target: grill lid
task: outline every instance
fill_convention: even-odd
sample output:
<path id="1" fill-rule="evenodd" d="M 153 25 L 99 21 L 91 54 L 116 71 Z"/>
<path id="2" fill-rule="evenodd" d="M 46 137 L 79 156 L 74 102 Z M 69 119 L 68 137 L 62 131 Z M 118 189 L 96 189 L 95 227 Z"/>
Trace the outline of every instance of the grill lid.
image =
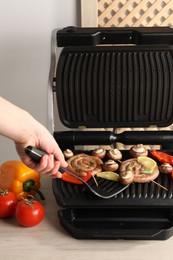
<path id="1" fill-rule="evenodd" d="M 167 126 L 173 123 L 173 105 L 172 101 L 173 97 L 173 49 L 171 45 L 166 45 L 165 42 L 172 43 L 173 39 L 173 34 L 166 35 L 163 42 L 164 29 L 160 33 L 162 46 L 154 39 L 156 44 L 153 45 L 154 41 L 146 41 L 153 42 L 149 45 L 121 46 L 95 46 L 91 42 L 91 46 L 73 46 L 65 47 L 61 52 L 57 66 L 56 75 L 56 90 L 58 109 L 61 121 L 64 125 L 70 128 L 75 128 L 80 126 L 93 127 L 147 127 L 151 125 L 161 126 Z M 88 37 L 91 31 L 86 29 L 82 35 Z M 63 36 L 61 31 L 57 33 L 61 40 Z M 72 38 L 79 37 L 78 34 L 74 34 Z M 118 37 L 123 32 L 119 32 Z M 110 32 L 114 33 L 114 29 Z"/>

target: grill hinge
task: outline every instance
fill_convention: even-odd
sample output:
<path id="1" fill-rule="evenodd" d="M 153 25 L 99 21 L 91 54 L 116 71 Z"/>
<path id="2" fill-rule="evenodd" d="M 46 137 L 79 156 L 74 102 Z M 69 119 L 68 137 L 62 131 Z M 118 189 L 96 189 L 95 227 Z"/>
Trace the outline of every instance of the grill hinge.
<path id="1" fill-rule="evenodd" d="M 55 94 L 56 90 L 56 78 L 54 76 L 52 84 L 52 90 Z"/>

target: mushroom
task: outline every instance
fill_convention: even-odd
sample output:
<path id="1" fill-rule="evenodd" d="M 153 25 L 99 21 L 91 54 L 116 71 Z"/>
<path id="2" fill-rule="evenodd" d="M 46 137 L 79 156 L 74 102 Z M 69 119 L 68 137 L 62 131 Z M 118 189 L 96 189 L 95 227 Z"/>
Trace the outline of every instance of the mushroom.
<path id="1" fill-rule="evenodd" d="M 115 148 L 116 149 L 110 149 L 107 153 L 108 158 L 112 159 L 116 161 L 118 161 L 122 159 L 122 153 L 119 151 L 121 150 L 119 150 Z"/>
<path id="2" fill-rule="evenodd" d="M 99 149 L 96 149 L 92 151 L 92 155 L 97 157 L 101 159 L 103 159 L 104 158 L 106 154 L 106 150 L 102 148 L 97 148 Z"/>
<path id="3" fill-rule="evenodd" d="M 125 185 L 132 183 L 134 178 L 134 173 L 130 170 L 126 170 L 128 171 L 121 172 L 121 174 L 119 176 L 120 182 Z"/>
<path id="4" fill-rule="evenodd" d="M 165 164 L 161 164 L 159 167 L 159 169 L 161 173 L 170 174 L 172 173 L 173 167 L 168 163 L 163 163 Z"/>
<path id="5" fill-rule="evenodd" d="M 66 159 L 67 159 L 73 156 L 74 154 L 70 149 L 66 149 L 63 153 Z"/>
<path id="6" fill-rule="evenodd" d="M 130 149 L 130 154 L 131 156 L 137 158 L 135 157 L 144 156 L 148 156 L 148 150 L 142 145 L 144 144 L 139 144 L 132 146 Z"/>
<path id="7" fill-rule="evenodd" d="M 102 165 L 103 170 L 108 171 L 115 171 L 119 168 L 119 164 L 117 163 L 113 160 L 109 160 L 104 163 Z"/>

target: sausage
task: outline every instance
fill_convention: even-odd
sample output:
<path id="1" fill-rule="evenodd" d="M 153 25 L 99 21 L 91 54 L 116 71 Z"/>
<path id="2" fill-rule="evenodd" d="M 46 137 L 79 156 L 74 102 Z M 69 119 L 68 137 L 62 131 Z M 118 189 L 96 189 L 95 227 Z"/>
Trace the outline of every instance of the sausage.
<path id="1" fill-rule="evenodd" d="M 149 174 L 143 173 L 144 169 L 144 166 L 138 162 L 136 158 L 134 158 L 125 161 L 121 163 L 120 168 L 120 175 L 119 179 L 121 183 L 125 185 L 129 184 L 133 182 L 142 183 L 144 183 L 152 181 L 158 177 L 159 173 L 159 170 L 157 165 L 154 170 Z"/>
<path id="2" fill-rule="evenodd" d="M 94 156 L 89 155 L 82 153 L 73 156 L 67 160 L 68 165 L 67 169 L 75 174 L 79 176 L 86 176 L 88 170 L 92 172 L 92 175 L 94 175 L 102 171 L 102 167 L 101 166 L 103 163 L 101 159 Z"/>

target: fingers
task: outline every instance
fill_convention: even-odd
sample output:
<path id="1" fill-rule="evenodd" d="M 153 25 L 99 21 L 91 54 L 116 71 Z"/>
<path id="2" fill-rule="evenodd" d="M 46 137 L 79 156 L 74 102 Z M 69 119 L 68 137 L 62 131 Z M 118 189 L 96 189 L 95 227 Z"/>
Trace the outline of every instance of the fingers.
<path id="1" fill-rule="evenodd" d="M 25 147 L 29 144 L 16 144 L 16 147 L 19 155 L 22 161 L 29 167 L 35 170 L 41 174 L 45 174 L 51 177 L 52 178 L 61 178 L 62 174 L 59 171 L 60 164 L 63 167 L 67 167 L 68 165 L 69 164 L 65 161 L 64 156 L 60 149 L 56 143 L 56 149 L 54 150 L 55 149 L 48 151 L 50 150 L 42 148 L 49 153 L 47 154 L 45 154 L 41 159 L 39 163 L 34 162 L 24 151 L 25 151 Z M 35 146 L 37 145 L 32 145 Z M 56 161 L 55 159 L 56 157 Z"/>
<path id="2" fill-rule="evenodd" d="M 49 155 L 44 155 L 41 159 L 39 163 L 34 166 L 35 170 L 42 174 L 44 174 L 48 175 L 52 178 L 61 178 L 62 174 L 58 171 L 60 166 L 60 162 L 54 160 L 54 156 L 51 154 Z"/>
<path id="3" fill-rule="evenodd" d="M 61 166 L 63 167 L 67 167 L 68 165 L 68 164 L 65 160 L 64 156 L 59 147 L 58 148 L 59 151 L 54 154 L 54 158 L 57 158 L 55 159 L 59 161 Z"/>

